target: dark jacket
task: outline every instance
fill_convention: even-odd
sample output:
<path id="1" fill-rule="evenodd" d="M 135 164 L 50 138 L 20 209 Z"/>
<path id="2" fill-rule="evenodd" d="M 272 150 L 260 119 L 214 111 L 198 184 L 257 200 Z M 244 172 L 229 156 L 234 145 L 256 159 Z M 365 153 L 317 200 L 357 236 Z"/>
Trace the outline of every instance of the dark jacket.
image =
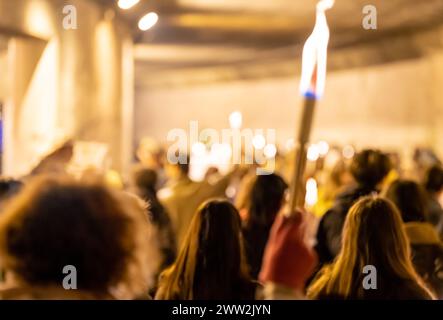
<path id="1" fill-rule="evenodd" d="M 437 227 L 436 228 L 437 231 L 439 235 L 441 241 L 443 241 L 443 216 L 442 216 L 440 221 Z"/>
<path id="2" fill-rule="evenodd" d="M 162 258 L 162 263 L 160 267 L 160 271 L 171 265 L 174 261 L 176 257 L 176 240 L 172 228 L 171 221 L 169 215 L 163 206 L 159 201 L 156 195 L 154 190 L 143 190 L 141 195 L 145 201 L 147 201 L 149 205 L 149 217 L 151 222 L 155 225 L 157 229 L 158 243 Z"/>
<path id="3" fill-rule="evenodd" d="M 428 193 L 427 200 L 427 211 L 426 220 L 430 223 L 435 226 L 438 226 L 440 222 L 443 218 L 443 210 L 440 204 L 437 199 L 433 196 L 429 194 Z"/>
<path id="4" fill-rule="evenodd" d="M 423 279 L 428 286 L 439 298 L 443 298 L 443 245 L 435 229 L 431 224 L 422 222 L 410 222 L 405 224 L 405 230 L 408 236 L 411 246 L 412 258 L 416 271 Z"/>
<path id="5" fill-rule="evenodd" d="M 258 279 L 258 275 L 261 269 L 264 252 L 269 236 L 271 225 L 267 226 L 256 224 L 251 224 L 243 227 L 243 234 L 244 242 L 245 254 L 248 264 L 250 268 L 250 276 L 254 279 Z"/>
<path id="6" fill-rule="evenodd" d="M 339 252 L 341 248 L 341 234 L 348 211 L 353 204 L 361 197 L 377 192 L 376 187 L 356 186 L 350 188 L 338 195 L 332 208 L 327 211 L 320 221 L 316 237 L 317 242 L 315 248 L 319 258 L 320 266 L 332 262 L 335 257 Z"/>

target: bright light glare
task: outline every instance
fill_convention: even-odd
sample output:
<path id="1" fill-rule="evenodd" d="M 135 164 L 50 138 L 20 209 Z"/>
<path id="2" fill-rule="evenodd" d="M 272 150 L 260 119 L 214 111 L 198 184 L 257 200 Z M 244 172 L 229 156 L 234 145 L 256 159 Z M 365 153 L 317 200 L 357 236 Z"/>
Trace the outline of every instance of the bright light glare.
<path id="1" fill-rule="evenodd" d="M 351 159 L 354 156 L 355 152 L 353 147 L 349 145 L 348 145 L 343 148 L 342 153 L 343 157 L 347 159 Z"/>
<path id="2" fill-rule="evenodd" d="M 120 0 L 118 1 L 118 5 L 121 9 L 125 10 L 129 9 L 134 6 L 140 2 L 140 0 Z"/>
<path id="3" fill-rule="evenodd" d="M 140 30 L 145 31 L 153 27 L 157 22 L 159 18 L 157 14 L 153 12 L 151 12 L 141 18 L 138 25 Z"/>
<path id="4" fill-rule="evenodd" d="M 328 153 L 329 149 L 329 144 L 325 141 L 321 141 L 317 143 L 319 150 L 319 152 L 321 156 L 325 156 Z"/>
<path id="5" fill-rule="evenodd" d="M 203 156 L 206 152 L 206 147 L 203 143 L 199 142 L 198 142 L 192 145 L 192 151 L 193 155 L 198 156 Z"/>
<path id="6" fill-rule="evenodd" d="M 226 189 L 225 194 L 228 198 L 234 198 L 237 192 L 236 188 L 234 186 L 230 186 Z"/>
<path id="7" fill-rule="evenodd" d="M 259 149 L 263 149 L 265 146 L 266 142 L 264 136 L 260 134 L 259 134 L 253 137 L 252 143 L 254 147 L 254 148 Z"/>
<path id="8" fill-rule="evenodd" d="M 329 9 L 334 5 L 334 1 L 330 0 L 323 0 L 318 3 L 317 10 L 316 22 L 312 33 L 304 44 L 302 55 L 302 72 L 300 82 L 300 91 L 302 95 L 313 95 L 317 98 L 320 98 L 323 94 L 325 85 L 327 56 L 327 50 L 330 33 L 326 18 L 325 11 Z"/>
<path id="9" fill-rule="evenodd" d="M 218 161 L 226 159 L 230 159 L 230 158 L 232 154 L 232 149 L 230 145 L 226 143 L 216 143 L 212 145 L 211 150 L 211 154 L 213 157 L 216 164 Z"/>
<path id="10" fill-rule="evenodd" d="M 317 183 L 315 179 L 314 178 L 310 178 L 307 180 L 306 187 L 306 192 L 305 201 L 307 205 L 307 206 L 311 207 L 315 205 L 317 203 L 318 199 L 318 192 Z"/>
<path id="11" fill-rule="evenodd" d="M 318 145 L 314 144 L 310 145 L 307 152 L 307 159 L 310 161 L 315 161 L 319 158 L 320 154 Z"/>
<path id="12" fill-rule="evenodd" d="M 229 119 L 230 127 L 233 129 L 240 129 L 242 125 L 242 113 L 238 111 L 235 111 L 230 114 Z"/>
<path id="13" fill-rule="evenodd" d="M 291 138 L 287 140 L 285 146 L 286 150 L 289 151 L 293 150 L 295 147 L 295 142 L 293 138 Z"/>
<path id="14" fill-rule="evenodd" d="M 277 150 L 276 146 L 273 144 L 269 144 L 264 147 L 264 153 L 265 157 L 270 158 L 274 158 L 276 156 Z"/>
<path id="15" fill-rule="evenodd" d="M 24 14 L 24 22 L 26 26 L 32 33 L 34 35 L 40 36 L 44 38 L 49 37 L 53 34 L 54 27 L 51 22 L 52 20 L 49 15 L 51 11 L 47 2 L 41 1 L 29 1 L 26 3 L 30 3 L 26 7 Z"/>

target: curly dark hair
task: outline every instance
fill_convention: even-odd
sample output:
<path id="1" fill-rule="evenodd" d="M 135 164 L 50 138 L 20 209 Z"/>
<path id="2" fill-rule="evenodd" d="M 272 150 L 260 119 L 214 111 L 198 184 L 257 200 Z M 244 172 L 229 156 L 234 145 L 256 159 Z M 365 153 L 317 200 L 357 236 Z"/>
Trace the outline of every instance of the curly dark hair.
<path id="1" fill-rule="evenodd" d="M 142 269 L 142 259 L 138 255 L 143 245 L 141 241 L 142 214 L 137 211 L 142 207 L 136 207 L 128 196 L 97 184 L 86 185 L 60 178 L 36 178 L 9 205 L 0 219 L 0 254 L 3 266 L 28 284 L 40 286 L 50 285 L 61 286 L 64 277 L 63 268 L 69 264 L 76 267 L 78 278 L 77 289 L 99 293 L 109 293 L 110 288 L 125 283 L 134 288 L 138 285 L 130 282 L 143 282 L 140 271 L 137 278 L 129 269 Z"/>

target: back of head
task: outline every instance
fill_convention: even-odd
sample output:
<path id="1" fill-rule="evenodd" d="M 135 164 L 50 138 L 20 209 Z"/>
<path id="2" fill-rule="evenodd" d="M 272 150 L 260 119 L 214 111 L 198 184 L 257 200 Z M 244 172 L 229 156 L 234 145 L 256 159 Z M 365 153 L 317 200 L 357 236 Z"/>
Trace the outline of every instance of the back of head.
<path id="1" fill-rule="evenodd" d="M 174 265 L 164 273 L 163 284 L 164 299 L 232 299 L 241 294 L 241 285 L 247 282 L 247 275 L 242 245 L 240 220 L 238 212 L 232 204 L 223 200 L 212 200 L 203 204 L 197 211 L 192 221 L 184 244 Z"/>
<path id="2" fill-rule="evenodd" d="M 361 185 L 369 187 L 376 187 L 385 177 L 389 172 L 391 168 L 390 160 L 388 156 L 381 152 L 376 150 L 363 150 L 356 155 L 353 159 L 350 168 L 351 173 L 357 182 Z"/>
<path id="3" fill-rule="evenodd" d="M 443 189 L 443 168 L 439 165 L 434 165 L 428 169 L 425 179 L 425 186 L 426 190 L 432 193 L 438 193 L 442 191 Z"/>
<path id="4" fill-rule="evenodd" d="M 3 267 L 29 286 L 34 287 L 61 287 L 65 276 L 64 271 L 65 266 L 74 266 L 78 276 L 77 289 L 93 293 L 106 295 L 112 287 L 121 285 L 129 293 L 144 289 L 146 279 L 141 278 L 143 265 L 140 255 L 145 249 L 141 240 L 144 231 L 142 217 L 142 209 L 119 192 L 110 190 L 100 185 L 81 185 L 70 180 L 51 178 L 36 178 L 8 205 L 0 219 L 0 253 Z"/>
<path id="5" fill-rule="evenodd" d="M 284 200 L 285 192 L 288 186 L 282 177 L 276 174 L 272 174 L 268 175 L 261 175 L 257 176 L 250 190 L 247 201 L 248 215 L 248 225 L 258 225 L 270 227 L 276 215 L 280 210 Z"/>
<path id="6" fill-rule="evenodd" d="M 345 298 L 361 298 L 371 292 L 363 288 L 364 267 L 370 265 L 375 267 L 377 271 L 378 294 L 382 297 L 385 290 L 391 289 L 398 281 L 418 279 L 411 262 L 408 240 L 402 226 L 402 221 L 398 211 L 393 203 L 382 198 L 368 196 L 357 201 L 350 209 L 345 222 L 342 239 L 342 248 L 333 265 L 328 269 L 317 279 L 309 290 L 309 295 L 314 298 L 323 295 L 330 295 Z"/>
<path id="7" fill-rule="evenodd" d="M 5 179 L 1 179 L 3 180 L 0 180 L 0 206 L 2 206 L 9 200 L 14 196 L 19 193 L 23 186 L 23 182 L 16 180 Z"/>
<path id="8" fill-rule="evenodd" d="M 157 174 L 155 170 L 142 167 L 143 168 L 137 168 L 134 173 L 133 176 L 135 186 L 142 191 L 156 192 L 155 191 L 157 180 Z"/>
<path id="9" fill-rule="evenodd" d="M 416 182 L 409 180 L 396 180 L 389 186 L 386 193 L 386 197 L 394 203 L 400 211 L 402 218 L 404 222 L 424 221 L 427 208 L 425 199 L 424 192 L 420 186 Z"/>

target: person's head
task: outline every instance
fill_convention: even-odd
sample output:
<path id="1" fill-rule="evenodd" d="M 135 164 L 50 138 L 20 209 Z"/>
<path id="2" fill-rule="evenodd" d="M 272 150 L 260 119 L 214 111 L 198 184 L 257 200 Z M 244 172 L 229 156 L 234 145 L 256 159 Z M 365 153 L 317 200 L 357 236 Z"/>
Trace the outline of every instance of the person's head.
<path id="1" fill-rule="evenodd" d="M 162 149 L 158 142 L 154 138 L 149 137 L 142 138 L 136 151 L 136 155 L 139 161 L 145 166 L 152 169 L 157 169 L 161 168 L 162 164 L 161 158 L 162 156 Z"/>
<path id="2" fill-rule="evenodd" d="M 148 168 L 142 167 L 140 167 L 135 170 L 133 174 L 133 182 L 136 188 L 142 191 L 143 192 L 147 191 L 150 192 L 155 192 L 156 188 L 157 180 L 157 175 L 156 171 Z"/>
<path id="3" fill-rule="evenodd" d="M 330 183 L 337 187 L 341 187 L 341 186 L 350 184 L 353 180 L 353 178 L 350 174 L 349 169 L 349 167 L 344 160 L 340 160 L 336 162 L 336 163 L 332 168 L 329 173 L 329 177 L 328 178 Z"/>
<path id="4" fill-rule="evenodd" d="M 364 150 L 356 154 L 351 163 L 350 168 L 351 173 L 354 178 L 358 184 L 363 185 L 369 187 L 375 187 L 380 184 L 389 172 L 391 168 L 390 160 L 388 156 L 381 152 L 376 150 Z"/>
<path id="5" fill-rule="evenodd" d="M 256 225 L 271 226 L 277 214 L 281 208 L 284 202 L 285 192 L 287 190 L 288 186 L 282 177 L 276 174 L 271 174 L 269 175 L 258 175 L 253 182 L 246 200 L 246 206 L 248 213 L 247 223 L 250 225 Z"/>
<path id="6" fill-rule="evenodd" d="M 102 297 L 111 294 L 114 289 L 129 297 L 143 292 L 146 288 L 148 278 L 147 269 L 148 259 L 145 255 L 148 250 L 146 240 L 149 227 L 140 203 L 128 195 L 121 192 L 109 189 L 101 185 L 87 185 L 59 178 L 46 178 L 40 177 L 29 183 L 20 194 L 11 201 L 0 218 L 0 261 L 9 279 L 13 279 L 15 286 L 63 288 L 64 270 L 65 266 L 73 266 L 77 273 L 77 289 Z"/>
<path id="7" fill-rule="evenodd" d="M 400 179 L 393 182 L 388 188 L 385 194 L 386 198 L 390 200 L 396 205 L 400 212 L 404 222 L 424 221 L 426 213 L 427 207 L 424 192 L 420 186 L 416 182 L 409 180 L 400 180 Z"/>
<path id="8" fill-rule="evenodd" d="M 356 202 L 351 208 L 346 218 L 342 236 L 342 248 L 334 263 L 323 270 L 308 290 L 308 295 L 315 298 L 324 295 L 331 295 L 344 298 L 363 298 L 366 292 L 362 286 L 364 275 L 363 271 L 365 266 L 372 265 L 377 269 L 377 282 L 381 291 L 397 280 L 411 280 L 421 282 L 411 263 L 409 243 L 404 230 L 400 214 L 395 206 L 391 201 L 378 197 L 367 196 Z"/>
<path id="9" fill-rule="evenodd" d="M 23 187 L 23 183 L 21 181 L 10 179 L 4 179 L 0 180 L 0 209 L 2 209 L 7 202 L 20 192 Z"/>
<path id="10" fill-rule="evenodd" d="M 438 165 L 433 165 L 435 166 L 430 167 L 427 171 L 425 179 L 425 187 L 427 191 L 433 194 L 438 194 L 442 192 L 443 190 L 443 170 L 442 166 Z"/>
<path id="11" fill-rule="evenodd" d="M 173 266 L 162 275 L 164 299 L 202 299 L 206 300 L 219 299 L 232 299 L 238 294 L 244 284 L 248 280 L 247 269 L 243 249 L 240 220 L 238 212 L 232 204 L 224 200 L 210 200 L 199 207 L 192 220 L 185 241 Z"/>

